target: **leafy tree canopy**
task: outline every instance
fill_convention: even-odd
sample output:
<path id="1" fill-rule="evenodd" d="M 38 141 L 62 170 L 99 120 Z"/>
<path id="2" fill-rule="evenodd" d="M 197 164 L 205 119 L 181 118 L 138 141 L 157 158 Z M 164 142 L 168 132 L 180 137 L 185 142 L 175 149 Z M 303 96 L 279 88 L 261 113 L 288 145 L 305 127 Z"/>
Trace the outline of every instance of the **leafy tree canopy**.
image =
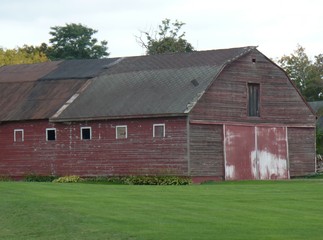
<path id="1" fill-rule="evenodd" d="M 152 55 L 165 53 L 182 52 L 190 52 L 194 51 L 193 46 L 184 39 L 185 35 L 185 32 L 181 33 L 181 28 L 186 24 L 177 20 L 171 24 L 170 19 L 163 20 L 161 25 L 158 25 L 159 31 L 150 32 L 146 32 L 142 31 L 140 32 L 147 38 L 144 41 L 141 36 L 137 37 L 137 41 L 142 47 L 146 49 L 146 55 Z"/>
<path id="2" fill-rule="evenodd" d="M 23 45 L 23 47 L 19 47 L 12 49 L 8 49 L 0 48 L 0 66 L 4 65 L 19 64 L 28 64 L 42 62 L 48 61 L 43 45 L 38 47 L 37 46 L 27 45 Z"/>
<path id="3" fill-rule="evenodd" d="M 323 128 L 318 125 L 320 124 L 317 124 L 316 131 L 316 150 L 317 154 L 323 155 Z"/>
<path id="4" fill-rule="evenodd" d="M 285 55 L 278 60 L 278 64 L 286 71 L 289 76 L 294 82 L 296 86 L 307 101 L 314 101 L 323 100 L 323 55 L 321 54 L 315 56 L 315 60 L 313 61 L 309 58 L 305 52 L 305 48 L 299 45 L 298 45 L 295 51 L 291 55 L 287 56 Z"/>
<path id="5" fill-rule="evenodd" d="M 107 41 L 101 41 L 99 44 L 97 39 L 92 37 L 93 33 L 94 35 L 98 31 L 80 24 L 71 23 L 73 24 L 66 24 L 66 26 L 59 26 L 51 27 L 50 33 L 52 37 L 49 41 L 51 45 L 47 50 L 47 55 L 51 60 L 68 59 L 96 59 L 109 56 L 108 52 Z"/>

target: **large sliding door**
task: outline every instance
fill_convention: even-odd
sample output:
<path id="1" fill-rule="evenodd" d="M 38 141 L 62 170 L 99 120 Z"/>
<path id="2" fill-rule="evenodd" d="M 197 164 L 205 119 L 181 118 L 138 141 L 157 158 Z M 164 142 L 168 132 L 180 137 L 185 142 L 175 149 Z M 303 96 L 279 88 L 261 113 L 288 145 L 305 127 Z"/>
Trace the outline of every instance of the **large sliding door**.
<path id="1" fill-rule="evenodd" d="M 225 178 L 228 180 L 264 179 L 285 179 L 289 178 L 288 169 L 287 132 L 287 127 L 248 126 L 226 125 L 224 127 L 225 169 Z"/>

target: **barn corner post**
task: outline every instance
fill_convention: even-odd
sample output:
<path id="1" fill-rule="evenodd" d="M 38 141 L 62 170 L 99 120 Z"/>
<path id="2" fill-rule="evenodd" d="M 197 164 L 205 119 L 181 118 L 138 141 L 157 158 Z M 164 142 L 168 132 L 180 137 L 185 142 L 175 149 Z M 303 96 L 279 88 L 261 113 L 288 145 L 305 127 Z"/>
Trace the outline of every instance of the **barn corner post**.
<path id="1" fill-rule="evenodd" d="M 289 150 L 288 135 L 288 128 L 289 127 L 285 126 L 286 137 L 287 153 L 287 175 L 288 173 L 287 178 L 290 179 L 290 165 L 289 154 Z"/>
<path id="2" fill-rule="evenodd" d="M 223 178 L 223 180 L 227 180 L 226 173 L 227 175 L 226 171 L 226 167 L 225 167 L 227 163 L 226 162 L 226 149 L 225 145 L 226 147 L 225 141 L 226 143 L 225 131 L 226 133 L 226 126 L 224 123 L 222 126 L 222 132 L 223 148 L 223 166 L 224 166 L 222 170 Z"/>
<path id="3" fill-rule="evenodd" d="M 191 172 L 191 167 L 190 150 L 190 136 L 191 138 L 190 133 L 190 120 L 189 113 L 186 118 L 186 127 L 187 143 L 187 147 L 186 145 L 187 151 L 187 175 L 188 177 L 192 177 Z"/>

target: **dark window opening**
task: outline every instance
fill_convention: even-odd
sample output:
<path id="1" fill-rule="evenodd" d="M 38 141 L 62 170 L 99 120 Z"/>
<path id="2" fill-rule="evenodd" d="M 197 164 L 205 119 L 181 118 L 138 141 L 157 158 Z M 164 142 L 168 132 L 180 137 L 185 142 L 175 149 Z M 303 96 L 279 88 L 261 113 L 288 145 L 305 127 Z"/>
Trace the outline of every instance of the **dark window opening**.
<path id="1" fill-rule="evenodd" d="M 47 137 L 47 141 L 55 141 L 56 139 L 56 130 L 54 129 L 47 129 L 46 133 Z"/>
<path id="2" fill-rule="evenodd" d="M 81 128 L 82 139 L 85 140 L 90 140 L 91 138 L 91 128 Z"/>
<path id="3" fill-rule="evenodd" d="M 260 96 L 260 84 L 255 84 L 252 83 L 248 84 L 248 116 L 260 116 L 259 106 Z"/>
<path id="4" fill-rule="evenodd" d="M 152 127 L 154 127 L 153 133 L 153 137 L 161 137 L 161 138 L 165 137 L 165 125 L 163 124 L 156 124 Z"/>
<path id="5" fill-rule="evenodd" d="M 256 58 L 252 58 L 252 62 L 255 63 L 256 63 Z"/>

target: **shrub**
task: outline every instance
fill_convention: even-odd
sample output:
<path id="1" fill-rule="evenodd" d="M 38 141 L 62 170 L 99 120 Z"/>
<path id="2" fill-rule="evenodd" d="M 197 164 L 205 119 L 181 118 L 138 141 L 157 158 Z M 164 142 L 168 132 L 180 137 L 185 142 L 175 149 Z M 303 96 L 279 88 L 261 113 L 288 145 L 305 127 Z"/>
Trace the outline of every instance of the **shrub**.
<path id="1" fill-rule="evenodd" d="M 57 176 L 51 176 L 53 175 L 47 176 L 45 176 L 33 174 L 30 174 L 24 177 L 24 181 L 29 182 L 51 182 L 57 178 Z"/>
<path id="2" fill-rule="evenodd" d="M 313 174 L 305 176 L 305 178 L 312 179 L 323 179 L 323 173 L 316 173 L 314 174 Z"/>
<path id="3" fill-rule="evenodd" d="M 58 183 L 76 183 L 84 181 L 85 180 L 81 178 L 81 177 L 73 175 L 69 176 L 60 177 L 58 178 L 53 180 L 53 182 Z"/>
<path id="4" fill-rule="evenodd" d="M 192 182 L 191 178 L 187 177 L 164 176 L 163 176 L 131 176 L 127 177 L 124 177 L 124 182 L 131 185 L 188 185 L 192 183 Z"/>
<path id="5" fill-rule="evenodd" d="M 0 182 L 5 182 L 12 181 L 12 179 L 8 176 L 0 176 Z"/>
<path id="6" fill-rule="evenodd" d="M 78 176 L 73 175 L 71 176 L 65 176 L 54 180 L 53 182 L 60 183 L 77 183 L 82 182 L 82 183 L 105 184 L 117 184 L 140 185 L 188 185 L 192 183 L 191 178 L 187 177 L 164 176 L 137 176 L 115 177 L 108 177 L 110 176 L 104 177 L 103 176 L 97 177 L 92 177 L 82 178 Z"/>
<path id="7" fill-rule="evenodd" d="M 68 177 L 63 177 L 56 180 L 53 182 L 79 182 L 95 184 L 116 184 L 139 185 L 187 185 L 192 183 L 192 182 L 191 178 L 187 177 L 164 176 L 127 176 L 123 177 L 119 176 L 110 176 L 112 177 L 106 176 L 81 178 L 76 176 L 66 176 Z"/>
<path id="8" fill-rule="evenodd" d="M 89 177 L 82 179 L 85 181 L 83 181 L 84 183 L 103 184 L 125 184 L 123 177 L 109 177 L 100 176 L 96 177 Z"/>

